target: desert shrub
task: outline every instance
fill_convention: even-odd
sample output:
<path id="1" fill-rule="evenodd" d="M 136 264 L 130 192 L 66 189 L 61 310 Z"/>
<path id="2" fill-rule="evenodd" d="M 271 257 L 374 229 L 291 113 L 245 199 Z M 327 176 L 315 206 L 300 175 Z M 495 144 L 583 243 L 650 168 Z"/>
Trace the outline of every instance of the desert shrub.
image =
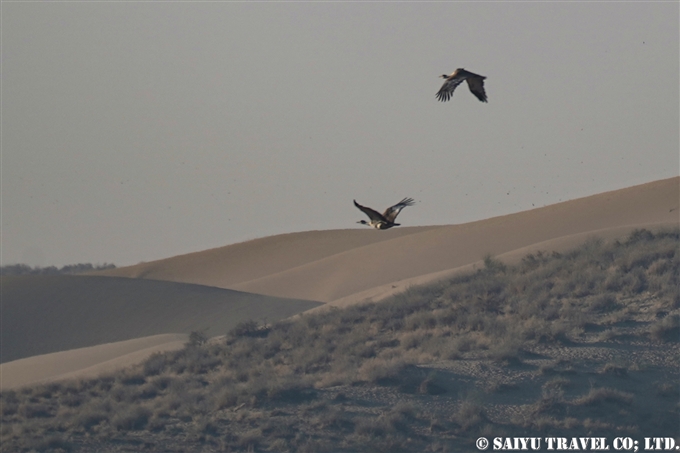
<path id="1" fill-rule="evenodd" d="M 32 392 L 35 397 L 44 398 L 49 398 L 60 393 L 64 390 L 64 384 L 60 382 L 51 382 L 53 383 L 41 384 L 32 389 Z"/>
<path id="2" fill-rule="evenodd" d="M 42 403 L 34 403 L 26 402 L 18 407 L 18 413 L 22 416 L 29 419 L 34 418 L 41 418 L 52 417 L 55 413 L 55 409 L 48 404 Z"/>
<path id="3" fill-rule="evenodd" d="M 420 311 L 410 315 L 404 319 L 404 329 L 413 331 L 420 329 L 433 329 L 437 324 L 437 319 L 431 312 L 427 311 Z"/>
<path id="4" fill-rule="evenodd" d="M 238 443 L 239 446 L 247 451 L 254 451 L 257 449 L 260 442 L 262 438 L 262 430 L 258 428 L 252 429 L 243 434 L 244 435 L 239 436 Z"/>
<path id="5" fill-rule="evenodd" d="M 613 310 L 619 307 L 616 298 L 613 294 L 609 293 L 605 293 L 593 297 L 586 301 L 588 308 L 591 312 L 600 313 Z"/>
<path id="6" fill-rule="evenodd" d="M 268 387 L 266 392 L 266 396 L 269 402 L 290 403 L 299 404 L 305 402 L 310 401 L 316 398 L 316 392 L 303 382 L 292 378 L 290 379 L 276 382 Z"/>
<path id="7" fill-rule="evenodd" d="M 59 396 L 59 400 L 60 404 L 69 407 L 78 407 L 86 400 L 86 396 L 79 394 L 66 393 Z"/>
<path id="8" fill-rule="evenodd" d="M 73 444 L 66 439 L 65 436 L 58 434 L 53 434 L 46 436 L 28 440 L 27 445 L 28 448 L 34 451 L 50 451 L 71 452 L 74 448 Z"/>
<path id="9" fill-rule="evenodd" d="M 571 381 L 569 379 L 562 377 L 556 377 L 549 380 L 544 383 L 542 387 L 544 395 L 551 392 L 560 391 L 569 386 Z"/>
<path id="10" fill-rule="evenodd" d="M 118 411 L 112 418 L 111 423 L 114 428 L 121 431 L 137 431 L 145 428 L 152 414 L 151 410 L 145 407 L 137 405 L 132 406 L 127 406 Z"/>
<path id="11" fill-rule="evenodd" d="M 438 395 L 443 394 L 447 392 L 446 388 L 442 387 L 437 381 L 436 375 L 430 375 L 419 384 L 418 389 L 418 393 L 425 395 Z M 409 413 L 412 419 L 414 415 L 413 406 L 408 406 L 409 410 L 403 407 L 401 408 L 404 414 Z"/>
<path id="12" fill-rule="evenodd" d="M 633 402 L 633 395 L 619 390 L 608 388 L 592 388 L 588 394 L 574 400 L 572 404 L 579 406 L 586 406 L 599 404 L 604 402 L 608 402 L 629 405 Z"/>
<path id="13" fill-rule="evenodd" d="M 385 384 L 393 384 L 398 383 L 400 372 L 405 368 L 407 364 L 404 360 L 399 358 L 389 359 L 374 358 L 366 360 L 359 368 L 357 371 L 357 375 L 359 379 L 370 383 Z"/>
<path id="14" fill-rule="evenodd" d="M 646 273 L 641 269 L 636 268 L 626 274 L 623 279 L 624 283 L 624 289 L 630 294 L 639 294 L 647 289 L 648 285 Z"/>
<path id="15" fill-rule="evenodd" d="M 7 402 L 3 401 L 2 404 L 2 417 L 8 417 L 12 415 L 16 414 L 19 406 L 18 403 L 14 402 Z"/>
<path id="16" fill-rule="evenodd" d="M 228 332 L 227 337 L 227 341 L 230 341 L 236 338 L 245 336 L 250 337 L 263 337 L 267 335 L 268 329 L 259 326 L 257 322 L 253 320 L 245 321 L 239 323 Z"/>
<path id="17" fill-rule="evenodd" d="M 207 332 L 207 328 L 199 331 L 193 331 L 190 333 L 189 340 L 187 345 L 191 347 L 199 347 L 207 343 L 208 339 L 206 332 Z"/>
<path id="18" fill-rule="evenodd" d="M 676 400 L 680 397 L 680 382 L 675 381 L 675 382 L 669 381 L 671 382 L 658 382 L 654 384 L 656 395 L 662 398 L 672 398 Z"/>
<path id="19" fill-rule="evenodd" d="M 125 386 L 132 386 L 144 384 L 146 381 L 144 374 L 139 370 L 133 370 L 135 371 L 129 370 L 131 371 L 126 371 L 117 376 L 117 381 L 121 384 Z"/>
<path id="20" fill-rule="evenodd" d="M 466 431 L 474 427 L 478 427 L 488 420 L 482 405 L 474 401 L 467 399 L 462 402 L 453 417 L 453 421 L 461 427 L 462 431 Z"/>
<path id="21" fill-rule="evenodd" d="M 73 421 L 75 426 L 83 427 L 85 430 L 89 430 L 103 421 L 108 420 L 108 413 L 100 408 L 91 407 L 87 407 L 89 408 L 79 410 Z"/>
<path id="22" fill-rule="evenodd" d="M 537 254 L 531 253 L 522 258 L 519 269 L 519 272 L 522 274 L 536 270 L 542 263 L 542 258 L 544 257 L 544 253 L 541 250 L 536 253 Z"/>
<path id="23" fill-rule="evenodd" d="M 61 385 L 35 387 L 2 394 L 3 440 L 11 439 L 7 451 L 31 450 L 26 439 L 47 438 L 51 432 L 64 432 L 83 443 L 128 438 L 126 431 L 145 430 L 144 437 L 203 443 L 206 449 L 241 451 L 319 451 L 336 449 L 382 451 L 423 451 L 436 444 L 437 435 L 450 439 L 440 444 L 454 451 L 465 450 L 469 439 L 501 428 L 488 421 L 481 402 L 469 398 L 462 401 L 453 415 L 433 412 L 422 418 L 424 403 L 437 398 L 457 400 L 450 383 L 417 366 L 438 359 L 493 359 L 512 366 L 527 357 L 521 372 L 533 369 L 528 351 L 595 337 L 607 327 L 615 338 L 619 322 L 642 312 L 638 304 L 643 294 L 647 313 L 658 318 L 643 334 L 639 329 L 628 335 L 647 336 L 659 341 L 677 341 L 680 330 L 680 262 L 677 234 L 637 232 L 627 240 L 612 244 L 594 240 L 563 255 L 537 251 L 513 267 L 487 256 L 483 269 L 423 288 L 414 287 L 385 301 L 299 317 L 261 328 L 255 321 L 243 322 L 230 331 L 225 344 L 208 344 L 197 336 L 194 346 L 150 357 L 144 364 L 114 376 Z M 571 401 L 564 398 L 564 389 L 581 378 L 570 362 L 554 362 L 534 371 L 554 378 L 543 384 L 541 395 L 528 409 L 535 417 L 506 426 L 510 431 L 531 426 L 544 430 L 614 430 L 617 423 L 632 412 L 633 395 L 614 389 L 596 389 Z M 414 401 L 386 409 L 378 417 L 364 406 L 358 414 L 344 411 L 353 393 L 374 390 Z M 677 392 L 672 383 L 654 386 L 657 397 L 675 398 Z M 493 397 L 506 387 L 498 380 L 478 387 L 487 390 L 483 397 Z M 614 363 L 603 366 L 598 372 L 624 375 Z M 346 393 L 349 397 L 334 399 L 328 395 Z M 455 388 L 463 392 L 468 385 L 461 381 Z M 677 420 L 678 405 L 668 418 Z M 349 386 L 340 393 L 332 386 Z M 370 390 L 375 385 L 393 387 Z M 608 412 L 618 419 L 610 423 Z M 443 398 L 437 394 L 450 390 Z"/>
<path id="24" fill-rule="evenodd" d="M 157 375 L 161 373 L 166 370 L 168 363 L 168 356 L 163 353 L 154 353 L 144 362 L 143 367 L 143 374 L 148 377 Z"/>
<path id="25" fill-rule="evenodd" d="M 169 375 L 161 375 L 150 379 L 147 381 L 147 385 L 152 386 L 159 393 L 167 389 L 172 383 L 175 378 Z"/>
<path id="26" fill-rule="evenodd" d="M 483 260 L 484 266 L 485 271 L 492 273 L 502 273 L 507 270 L 507 266 L 499 260 L 495 259 L 490 255 L 486 255 Z"/>
<path id="27" fill-rule="evenodd" d="M 387 424 L 384 419 L 378 419 L 366 417 L 356 422 L 355 428 L 355 432 L 371 439 L 380 438 L 385 437 L 388 433 L 392 432 L 392 427 Z"/>
<path id="28" fill-rule="evenodd" d="M 489 350 L 488 357 L 497 362 L 507 365 L 521 365 L 521 360 L 520 355 L 521 349 L 519 345 L 516 341 L 507 341 L 494 344 L 493 348 Z"/>
<path id="29" fill-rule="evenodd" d="M 613 362 L 609 362 L 603 366 L 600 372 L 604 374 L 609 374 L 622 377 L 627 376 L 628 372 L 627 368 Z"/>
<path id="30" fill-rule="evenodd" d="M 650 329 L 650 336 L 657 341 L 674 342 L 680 341 L 680 315 L 669 315 L 652 325 Z"/>
<path id="31" fill-rule="evenodd" d="M 193 431 L 200 436 L 204 435 L 207 436 L 218 436 L 220 433 L 220 426 L 213 420 L 208 416 L 202 416 L 194 420 L 192 424 Z"/>
<path id="32" fill-rule="evenodd" d="M 89 272 L 97 270 L 111 269 L 117 267 L 113 264 L 104 263 L 104 264 L 78 263 L 79 264 L 66 265 L 59 268 L 54 266 L 42 267 L 38 266 L 32 267 L 25 264 L 21 264 L 5 265 L 0 267 L 0 275 L 14 275 L 48 275 L 75 274 Z"/>
<path id="33" fill-rule="evenodd" d="M 343 431 L 349 431 L 353 430 L 355 424 L 351 416 L 349 415 L 343 410 L 337 407 L 333 407 L 326 411 L 323 411 L 315 420 L 321 429 L 333 429 Z"/>
<path id="34" fill-rule="evenodd" d="M 530 406 L 530 412 L 534 418 L 546 420 L 547 419 L 555 419 L 552 417 L 561 417 L 567 413 L 566 403 L 564 397 L 564 393 L 561 387 L 548 386 L 543 388 L 540 398 Z M 538 425 L 537 421 L 533 421 L 534 425 Z M 539 427 L 539 429 L 543 429 L 546 427 Z"/>
<path id="35" fill-rule="evenodd" d="M 164 368 L 167 370 L 179 374 L 185 373 L 196 374 L 204 374 L 219 367 L 223 361 L 219 354 L 219 350 L 216 346 L 194 347 L 190 346 L 175 352 L 171 355 L 170 365 Z"/>
<path id="36" fill-rule="evenodd" d="M 636 244 L 640 242 L 649 242 L 655 238 L 654 234 L 650 231 L 646 229 L 636 229 L 631 232 L 625 243 L 627 245 Z"/>

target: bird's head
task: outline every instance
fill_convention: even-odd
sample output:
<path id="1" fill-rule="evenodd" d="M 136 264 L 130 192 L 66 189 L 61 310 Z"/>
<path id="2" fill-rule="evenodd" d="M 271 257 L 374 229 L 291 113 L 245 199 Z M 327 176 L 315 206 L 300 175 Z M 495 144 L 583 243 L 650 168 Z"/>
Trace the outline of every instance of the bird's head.
<path id="1" fill-rule="evenodd" d="M 359 220 L 361 221 L 357 221 L 356 223 L 364 225 L 369 225 L 369 223 L 368 222 L 364 220 Z"/>
<path id="2" fill-rule="evenodd" d="M 449 75 L 443 74 L 444 75 L 440 75 L 439 78 L 443 78 L 445 79 L 449 77 Z"/>

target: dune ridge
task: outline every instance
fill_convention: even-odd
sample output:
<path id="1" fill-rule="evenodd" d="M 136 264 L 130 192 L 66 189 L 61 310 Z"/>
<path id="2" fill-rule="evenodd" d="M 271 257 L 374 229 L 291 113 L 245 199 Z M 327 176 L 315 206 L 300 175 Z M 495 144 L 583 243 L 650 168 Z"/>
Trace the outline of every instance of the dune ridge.
<path id="1" fill-rule="evenodd" d="M 401 227 L 385 231 L 364 229 L 315 231 L 284 234 L 116 269 L 94 272 L 90 276 L 30 277 L 3 278 L 2 364 L 0 368 L 0 387 L 7 388 L 33 382 L 97 375 L 136 363 L 156 351 L 180 347 L 190 329 L 219 326 L 208 335 L 219 335 L 238 322 L 249 319 L 273 321 L 310 310 L 320 310 L 371 300 L 379 300 L 412 286 L 427 283 L 475 270 L 489 254 L 510 264 L 535 251 L 564 251 L 594 236 L 609 239 L 627 236 L 635 228 L 653 229 L 680 226 L 680 176 L 513 214 L 459 225 Z M 186 335 L 173 340 L 175 334 Z M 168 341 L 159 341 L 166 334 Z"/>
<path id="2" fill-rule="evenodd" d="M 613 240 L 628 237 L 635 229 L 645 229 L 656 230 L 678 226 L 676 222 L 663 222 L 659 223 L 649 223 L 613 228 L 609 228 L 564 236 L 533 244 L 498 255 L 494 257 L 506 264 L 511 265 L 518 263 L 529 254 L 540 252 L 556 252 L 561 253 L 576 247 L 589 239 L 594 238 L 605 240 Z M 334 307 L 339 308 L 362 302 L 376 302 L 401 292 L 406 291 L 409 287 L 433 283 L 467 273 L 473 272 L 484 267 L 484 259 L 479 260 L 462 266 L 422 275 L 379 286 L 343 297 L 313 308 L 306 312 L 316 312 Z"/>
<path id="3" fill-rule="evenodd" d="M 130 266 L 93 272 L 92 275 L 113 276 L 173 281 L 220 287 L 228 287 L 274 274 L 337 254 L 350 249 L 430 229 L 438 228 L 438 226 L 426 226 L 424 227 L 408 227 L 386 231 L 383 235 L 371 235 L 372 231 L 361 230 L 326 230 L 289 233 L 261 238 L 202 251 L 185 254 L 150 262 L 145 262 Z M 338 231 L 345 233 L 339 235 Z"/>
<path id="4" fill-rule="evenodd" d="M 500 255 L 541 242 L 577 234 L 641 224 L 679 224 L 680 177 L 675 177 L 499 217 L 458 225 L 395 228 L 387 231 L 363 230 L 333 230 L 279 235 L 139 265 L 103 271 L 98 274 L 188 282 L 274 296 L 331 302 L 399 281 L 453 269 L 478 261 L 486 255 Z M 240 261 L 242 265 L 237 272 L 228 272 Z M 220 271 L 214 271 L 217 263 Z"/>

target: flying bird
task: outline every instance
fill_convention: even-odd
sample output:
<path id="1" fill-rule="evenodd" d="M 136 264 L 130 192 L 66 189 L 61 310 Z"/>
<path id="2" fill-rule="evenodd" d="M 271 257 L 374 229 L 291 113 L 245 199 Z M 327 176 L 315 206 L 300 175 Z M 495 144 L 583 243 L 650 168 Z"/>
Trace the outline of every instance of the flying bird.
<path id="1" fill-rule="evenodd" d="M 441 75 L 440 77 L 446 79 L 436 96 L 438 100 L 443 102 L 449 100 L 457 86 L 466 81 L 471 92 L 482 102 L 487 102 L 487 98 L 484 87 L 484 79 L 487 77 L 469 72 L 462 68 L 458 68 L 450 75 Z"/>
<path id="2" fill-rule="evenodd" d="M 415 203 L 412 198 L 405 198 L 398 203 L 386 209 L 384 213 L 382 214 L 370 208 L 360 205 L 354 199 L 354 205 L 368 216 L 370 220 L 370 223 L 363 220 L 356 222 L 358 223 L 370 226 L 377 229 L 384 230 L 401 225 L 395 222 L 396 217 L 404 207 L 411 206 Z"/>

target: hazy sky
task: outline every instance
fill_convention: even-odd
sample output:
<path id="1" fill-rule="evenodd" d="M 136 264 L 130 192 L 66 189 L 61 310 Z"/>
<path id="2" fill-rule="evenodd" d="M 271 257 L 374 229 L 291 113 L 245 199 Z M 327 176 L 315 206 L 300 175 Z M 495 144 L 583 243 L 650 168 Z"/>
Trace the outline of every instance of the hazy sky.
<path id="1" fill-rule="evenodd" d="M 400 213 L 402 225 L 456 224 L 496 216 L 679 175 L 680 8 L 678 2 L 478 3 L 339 3 L 115 2 L 2 2 L 2 87 L 1 226 L 2 264 L 61 265 L 79 262 L 133 264 L 280 233 L 320 229 L 366 228 L 354 223 L 364 217 L 352 204 L 352 199 L 381 210 L 409 195 L 419 203 Z M 462 84 L 448 103 L 437 102 L 435 95 L 443 81 L 436 77 L 459 66 L 485 76 L 489 104 L 482 104 Z"/>

